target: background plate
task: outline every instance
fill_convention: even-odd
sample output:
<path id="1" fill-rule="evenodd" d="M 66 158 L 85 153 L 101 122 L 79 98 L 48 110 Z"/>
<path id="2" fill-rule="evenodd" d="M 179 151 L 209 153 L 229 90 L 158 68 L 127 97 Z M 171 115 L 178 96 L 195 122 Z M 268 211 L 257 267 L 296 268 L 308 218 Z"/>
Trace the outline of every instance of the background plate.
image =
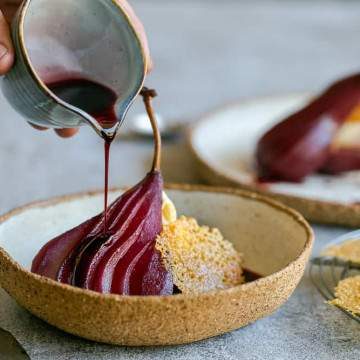
<path id="1" fill-rule="evenodd" d="M 314 222 L 338 224 L 352 226 L 360 226 L 360 171 L 349 172 L 339 176 L 331 176 L 316 174 L 310 176 L 302 183 L 290 183 L 282 182 L 267 184 L 257 184 L 256 179 L 254 152 L 258 140 L 264 132 L 287 115 L 305 105 L 311 97 L 309 94 L 292 94 L 280 96 L 257 98 L 233 104 L 207 114 L 192 128 L 189 138 L 190 144 L 199 166 L 200 173 L 207 182 L 214 185 L 232 185 L 265 193 L 280 200 L 298 210 L 306 217 Z"/>

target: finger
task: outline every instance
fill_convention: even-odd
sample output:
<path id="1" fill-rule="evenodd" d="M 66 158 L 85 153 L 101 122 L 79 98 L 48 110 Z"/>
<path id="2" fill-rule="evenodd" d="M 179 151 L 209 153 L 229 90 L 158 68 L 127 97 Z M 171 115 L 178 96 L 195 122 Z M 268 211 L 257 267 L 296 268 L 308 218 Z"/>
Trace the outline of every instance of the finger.
<path id="1" fill-rule="evenodd" d="M 78 131 L 78 129 L 74 128 L 69 128 L 65 129 L 55 129 L 56 134 L 63 138 L 68 138 L 74 136 Z"/>
<path id="2" fill-rule="evenodd" d="M 8 24 L 2 12 L 0 10 L 0 75 L 3 75 L 9 71 L 14 61 L 14 52 Z"/>
<path id="3" fill-rule="evenodd" d="M 36 129 L 41 131 L 48 130 L 48 128 L 36 125 L 29 122 L 29 125 Z"/>
<path id="4" fill-rule="evenodd" d="M 147 70 L 148 74 L 152 69 L 153 67 L 153 63 L 151 58 L 150 51 L 146 34 L 144 27 L 142 23 L 135 13 L 133 9 L 129 3 L 125 0 L 117 0 L 118 3 L 121 7 L 127 14 L 128 15 L 137 34 L 138 35 L 144 51 L 147 65 Z"/>

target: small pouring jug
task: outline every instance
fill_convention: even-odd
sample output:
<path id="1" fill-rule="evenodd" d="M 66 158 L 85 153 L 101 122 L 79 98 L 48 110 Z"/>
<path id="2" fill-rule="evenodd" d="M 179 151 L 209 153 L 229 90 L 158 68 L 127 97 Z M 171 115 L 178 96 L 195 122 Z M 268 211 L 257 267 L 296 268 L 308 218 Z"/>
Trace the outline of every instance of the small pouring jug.
<path id="1" fill-rule="evenodd" d="M 133 26 L 125 10 L 114 0 L 63 0 L 59 1 L 47 0 L 26 0 L 20 7 L 12 24 L 12 34 L 16 55 L 14 67 L 2 80 L 1 85 L 4 94 L 10 104 L 30 122 L 36 125 L 54 128 L 66 128 L 77 127 L 83 124 L 90 124 L 99 135 L 112 137 L 123 120 L 129 107 L 141 89 L 144 81 L 147 65 L 143 47 Z M 56 81 L 62 81 L 73 78 L 83 78 L 106 86 L 117 95 L 114 110 L 118 121 L 110 128 L 104 128 L 95 118 L 85 111 L 65 101 L 53 93 L 46 84 Z"/>

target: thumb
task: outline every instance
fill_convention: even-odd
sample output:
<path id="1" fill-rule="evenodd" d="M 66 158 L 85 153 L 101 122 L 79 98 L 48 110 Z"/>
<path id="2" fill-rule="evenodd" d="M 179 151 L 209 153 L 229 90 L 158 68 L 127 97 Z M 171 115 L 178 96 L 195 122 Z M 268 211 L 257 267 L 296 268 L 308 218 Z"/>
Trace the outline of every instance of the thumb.
<path id="1" fill-rule="evenodd" d="M 14 61 L 14 52 L 8 24 L 1 10 L 0 12 L 0 75 L 3 75 L 9 71 Z"/>

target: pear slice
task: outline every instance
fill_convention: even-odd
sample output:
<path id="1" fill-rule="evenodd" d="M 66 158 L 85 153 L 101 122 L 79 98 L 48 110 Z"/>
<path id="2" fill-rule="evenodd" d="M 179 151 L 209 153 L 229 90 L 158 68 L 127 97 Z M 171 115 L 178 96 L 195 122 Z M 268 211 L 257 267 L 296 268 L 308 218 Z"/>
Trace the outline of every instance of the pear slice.
<path id="1" fill-rule="evenodd" d="M 327 160 L 321 168 L 320 171 L 324 173 L 335 175 L 344 172 L 358 170 L 360 169 L 360 106 L 357 106 L 346 120 L 345 123 L 341 126 L 332 143 Z"/>
<path id="2" fill-rule="evenodd" d="M 342 125 L 360 102 L 360 75 L 357 74 L 341 80 L 332 85 L 321 95 L 304 108 L 288 117 L 268 131 L 260 140 L 258 144 L 256 154 L 259 176 L 262 181 L 280 180 L 296 182 L 300 181 L 306 176 L 319 170 L 327 161 L 332 143 Z"/>

